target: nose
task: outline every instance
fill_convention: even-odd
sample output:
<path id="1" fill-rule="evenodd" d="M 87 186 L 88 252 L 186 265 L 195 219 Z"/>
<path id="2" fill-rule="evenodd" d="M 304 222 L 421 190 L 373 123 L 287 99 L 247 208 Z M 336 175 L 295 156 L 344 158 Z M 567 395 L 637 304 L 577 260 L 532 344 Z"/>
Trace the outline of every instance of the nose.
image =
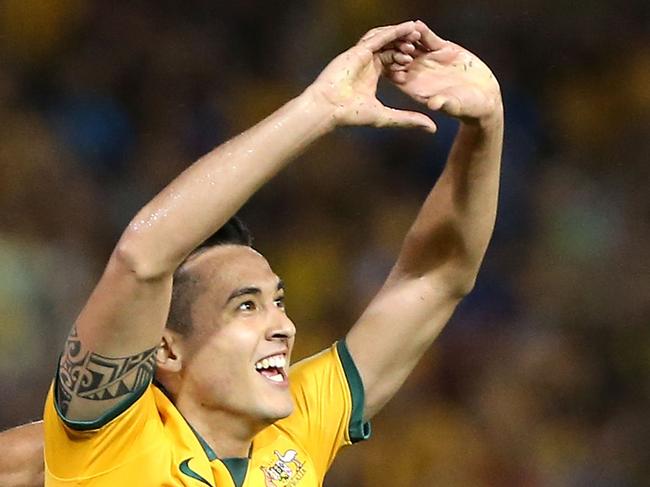
<path id="1" fill-rule="evenodd" d="M 287 316 L 285 312 L 278 310 L 278 313 L 274 317 L 272 324 L 267 330 L 267 339 L 271 340 L 274 339 L 289 339 L 294 337 L 296 333 L 296 329 L 294 324 L 291 319 Z"/>

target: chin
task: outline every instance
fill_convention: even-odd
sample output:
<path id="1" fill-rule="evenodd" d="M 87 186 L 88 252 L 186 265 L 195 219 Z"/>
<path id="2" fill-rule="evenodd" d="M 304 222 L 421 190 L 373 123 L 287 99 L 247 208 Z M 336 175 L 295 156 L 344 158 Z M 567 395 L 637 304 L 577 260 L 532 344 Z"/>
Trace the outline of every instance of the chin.
<path id="1" fill-rule="evenodd" d="M 270 424 L 285 418 L 292 414 L 294 409 L 293 404 L 290 400 L 288 404 L 284 405 L 280 405 L 277 407 L 272 409 L 268 408 L 265 415 L 265 423 Z"/>
<path id="2" fill-rule="evenodd" d="M 286 418 L 292 414 L 294 409 L 292 402 L 288 407 L 284 408 L 284 410 L 279 414 L 278 415 L 277 420 Z"/>

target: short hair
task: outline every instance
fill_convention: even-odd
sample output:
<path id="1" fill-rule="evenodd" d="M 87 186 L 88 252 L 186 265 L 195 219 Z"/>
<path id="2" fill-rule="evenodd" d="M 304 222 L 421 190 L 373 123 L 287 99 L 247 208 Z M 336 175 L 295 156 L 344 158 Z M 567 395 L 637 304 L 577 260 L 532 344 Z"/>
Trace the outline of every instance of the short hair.
<path id="1" fill-rule="evenodd" d="M 241 219 L 234 215 L 218 230 L 192 251 L 179 266 L 174 273 L 173 278 L 172 296 L 166 326 L 167 328 L 176 332 L 183 336 L 188 336 L 193 329 L 192 320 L 192 306 L 197 297 L 201 294 L 205 287 L 198 274 L 184 265 L 190 258 L 204 252 L 208 249 L 218 245 L 241 245 L 251 247 L 253 240 L 251 233 Z"/>

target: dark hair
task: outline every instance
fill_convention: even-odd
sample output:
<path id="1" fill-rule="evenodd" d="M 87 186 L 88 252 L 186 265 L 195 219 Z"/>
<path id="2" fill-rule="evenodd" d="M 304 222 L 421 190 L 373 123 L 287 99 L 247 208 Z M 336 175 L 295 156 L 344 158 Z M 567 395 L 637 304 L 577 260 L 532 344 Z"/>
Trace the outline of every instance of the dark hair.
<path id="1" fill-rule="evenodd" d="M 173 276 L 172 297 L 166 327 L 184 336 L 188 336 L 192 329 L 192 321 L 191 310 L 193 302 L 200 295 L 204 288 L 199 276 L 185 265 L 190 258 L 212 247 L 219 245 L 235 245 L 252 246 L 253 237 L 247 227 L 237 216 L 232 216 L 223 226 L 191 252 L 188 256 L 179 266 Z"/>
<path id="2" fill-rule="evenodd" d="M 225 245 L 229 244 L 234 245 L 252 246 L 253 239 L 249 230 L 240 218 L 236 216 L 233 216 L 220 228 L 213 235 L 209 237 L 192 252 L 190 256 L 201 250 L 217 245 Z"/>

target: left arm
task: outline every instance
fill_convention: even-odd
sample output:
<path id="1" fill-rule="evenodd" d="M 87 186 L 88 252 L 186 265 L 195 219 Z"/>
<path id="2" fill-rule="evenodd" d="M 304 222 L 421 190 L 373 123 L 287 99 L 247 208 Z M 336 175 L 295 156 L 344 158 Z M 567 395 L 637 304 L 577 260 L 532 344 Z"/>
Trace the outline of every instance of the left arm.
<path id="1" fill-rule="evenodd" d="M 406 237 L 397 261 L 383 287 L 347 335 L 346 342 L 363 380 L 366 399 L 364 413 L 365 419 L 371 419 L 396 392 L 448 320 L 459 302 L 472 288 L 492 233 L 496 215 L 503 130 L 503 111 L 498 83 L 486 65 L 470 52 L 457 45 L 439 38 L 420 21 L 422 36 L 419 44 L 404 42 L 395 49 L 382 54 L 383 61 L 396 56 L 401 64 L 387 65 L 388 76 L 403 91 L 433 109 L 459 119 L 461 124 L 443 172 L 428 196 Z"/>
<path id="2" fill-rule="evenodd" d="M 42 487 L 44 482 L 43 472 L 44 468 L 43 455 L 43 435 L 42 420 L 17 427 L 0 433 L 0 450 L 2 454 L 0 458 L 0 485 L 4 487 Z"/>

